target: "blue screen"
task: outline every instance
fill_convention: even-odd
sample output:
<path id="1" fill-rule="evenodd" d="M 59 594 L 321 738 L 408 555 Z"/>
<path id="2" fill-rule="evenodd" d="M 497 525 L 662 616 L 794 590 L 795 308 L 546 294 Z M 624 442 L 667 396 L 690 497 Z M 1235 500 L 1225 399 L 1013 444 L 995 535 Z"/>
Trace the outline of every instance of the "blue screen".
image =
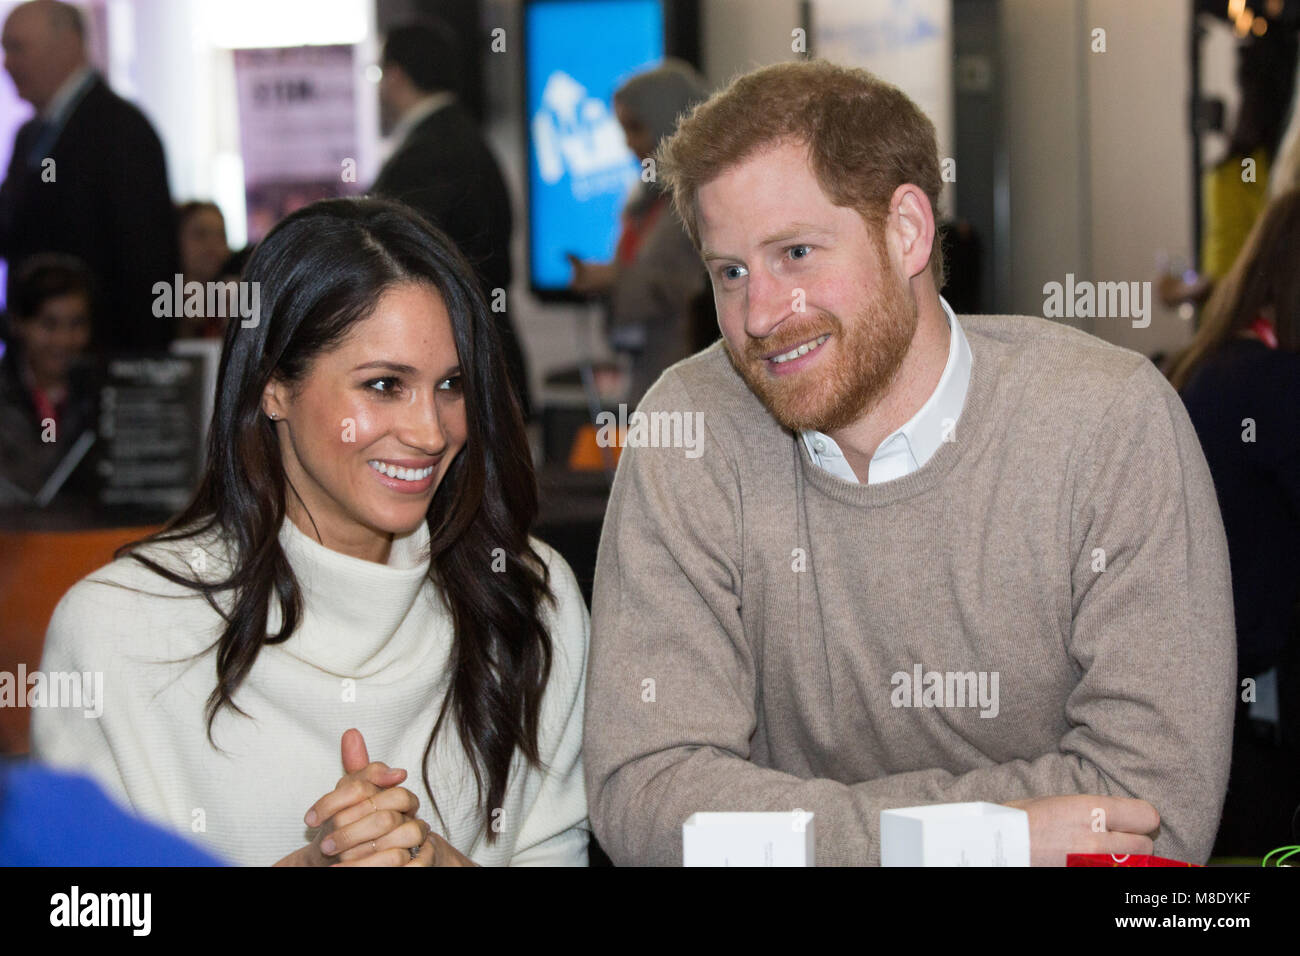
<path id="1" fill-rule="evenodd" d="M 619 215 L 630 190 L 640 177 L 640 164 L 628 147 L 612 106 L 612 93 L 632 75 L 660 64 L 664 53 L 663 15 L 660 0 L 564 0 L 557 2 L 539 0 L 526 6 L 526 104 L 528 125 L 530 276 L 534 288 L 559 290 L 568 286 L 572 273 L 566 251 L 588 260 L 611 261 L 620 231 Z"/>

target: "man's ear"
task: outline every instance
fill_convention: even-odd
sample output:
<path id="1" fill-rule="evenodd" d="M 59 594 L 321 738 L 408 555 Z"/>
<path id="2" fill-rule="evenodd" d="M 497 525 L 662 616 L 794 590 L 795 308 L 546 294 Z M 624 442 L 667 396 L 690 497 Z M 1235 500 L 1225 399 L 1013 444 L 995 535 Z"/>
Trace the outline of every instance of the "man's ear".
<path id="1" fill-rule="evenodd" d="M 928 198 L 920 188 L 912 184 L 902 184 L 895 191 L 891 199 L 889 219 L 889 231 L 898 260 L 906 276 L 910 279 L 928 268 L 931 253 L 936 234 L 934 215 Z"/>
<path id="2" fill-rule="evenodd" d="M 286 384 L 273 377 L 264 388 L 261 405 L 263 414 L 273 420 L 283 420 L 287 418 L 289 410 L 290 389 Z"/>

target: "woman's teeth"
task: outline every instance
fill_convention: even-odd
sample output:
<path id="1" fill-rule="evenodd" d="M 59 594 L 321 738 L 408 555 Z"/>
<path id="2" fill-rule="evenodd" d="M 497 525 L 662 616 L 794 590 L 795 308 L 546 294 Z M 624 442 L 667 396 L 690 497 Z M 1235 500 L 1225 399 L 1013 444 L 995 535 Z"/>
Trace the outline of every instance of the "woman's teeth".
<path id="1" fill-rule="evenodd" d="M 829 333 L 822 336 L 810 343 L 806 343 L 788 352 L 770 359 L 773 363 L 780 364 L 802 356 L 812 351 L 820 346 L 829 338 Z"/>
<path id="2" fill-rule="evenodd" d="M 371 460 L 367 463 L 375 470 L 391 478 L 395 478 L 406 481 L 417 481 L 422 480 L 432 474 L 434 467 L 430 466 L 419 469 L 411 469 L 385 464 L 376 460 Z"/>

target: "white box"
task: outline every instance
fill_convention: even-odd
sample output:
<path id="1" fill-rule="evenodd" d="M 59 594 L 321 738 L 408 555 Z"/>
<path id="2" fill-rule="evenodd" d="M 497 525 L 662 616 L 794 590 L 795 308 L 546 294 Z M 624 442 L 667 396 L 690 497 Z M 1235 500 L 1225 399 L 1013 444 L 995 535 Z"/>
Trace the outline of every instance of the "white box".
<path id="1" fill-rule="evenodd" d="M 791 812 L 698 812 L 691 815 L 683 825 L 683 865 L 687 867 L 709 866 L 752 867 L 792 867 L 814 866 L 814 813 L 796 810 Z"/>
<path id="2" fill-rule="evenodd" d="M 971 802 L 882 810 L 880 818 L 881 866 L 1030 866 L 1028 814 L 1023 810 L 985 802 Z"/>

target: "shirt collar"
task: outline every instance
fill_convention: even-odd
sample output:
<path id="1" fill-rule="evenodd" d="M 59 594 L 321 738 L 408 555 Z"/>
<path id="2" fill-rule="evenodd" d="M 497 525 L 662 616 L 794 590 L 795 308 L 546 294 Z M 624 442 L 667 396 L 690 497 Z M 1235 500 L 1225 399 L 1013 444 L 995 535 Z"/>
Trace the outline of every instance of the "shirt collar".
<path id="1" fill-rule="evenodd" d="M 426 96 L 419 100 L 408 109 L 394 127 L 390 138 L 392 143 L 400 147 L 414 128 L 429 116 L 455 101 L 455 94 L 449 91 L 440 91 Z"/>
<path id="2" fill-rule="evenodd" d="M 939 300 L 951 330 L 947 361 L 940 379 L 930 397 L 911 419 L 881 442 L 871 460 L 867 484 L 875 484 L 905 476 L 921 468 L 946 440 L 952 440 L 953 430 L 964 406 L 970 380 L 972 362 L 970 348 L 960 324 L 948 303 L 941 296 Z M 828 436 L 816 431 L 802 431 L 800 435 L 813 462 L 837 477 L 857 483 L 858 479 L 835 441 Z"/>
<path id="3" fill-rule="evenodd" d="M 47 122 L 59 124 L 64 122 L 84 91 L 94 79 L 94 71 L 88 66 L 83 66 L 66 79 L 56 92 L 40 115 Z"/>

